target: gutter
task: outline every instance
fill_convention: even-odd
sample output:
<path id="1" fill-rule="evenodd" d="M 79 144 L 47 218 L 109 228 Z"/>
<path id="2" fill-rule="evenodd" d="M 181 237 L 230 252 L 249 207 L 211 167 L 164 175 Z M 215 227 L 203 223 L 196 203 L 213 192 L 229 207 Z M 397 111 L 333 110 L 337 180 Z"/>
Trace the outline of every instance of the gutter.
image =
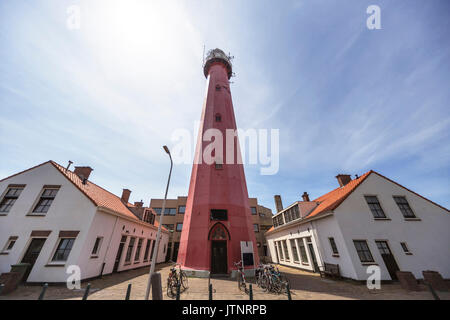
<path id="1" fill-rule="evenodd" d="M 328 211 L 330 212 L 326 212 L 315 217 L 307 218 L 306 219 L 294 220 L 291 224 L 291 222 L 280 227 L 274 228 L 274 230 L 266 232 L 265 235 L 271 234 L 277 231 L 281 231 L 293 226 L 300 225 L 323 218 L 327 217 L 328 216 L 333 215 L 333 211 Z"/>
<path id="2" fill-rule="evenodd" d="M 98 206 L 97 209 L 99 211 L 116 216 L 117 217 L 123 218 L 125 220 L 132 222 L 137 223 L 144 226 L 154 229 L 156 231 L 158 228 L 155 226 L 142 221 L 137 219 L 138 218 L 134 219 L 131 218 L 118 213 L 108 208 L 102 206 Z M 161 230 L 167 234 L 169 234 L 169 232 L 167 230 L 163 229 Z"/>

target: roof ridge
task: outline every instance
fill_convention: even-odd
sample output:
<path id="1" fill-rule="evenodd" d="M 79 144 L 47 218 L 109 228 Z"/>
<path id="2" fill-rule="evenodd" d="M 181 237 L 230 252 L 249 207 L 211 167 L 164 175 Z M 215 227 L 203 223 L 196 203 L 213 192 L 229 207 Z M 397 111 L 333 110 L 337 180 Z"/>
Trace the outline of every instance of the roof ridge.
<path id="1" fill-rule="evenodd" d="M 104 188 L 99 185 L 88 179 L 86 181 L 95 186 L 99 188 L 117 198 L 121 201 L 121 197 L 120 197 L 108 190 Z M 65 168 L 59 164 L 53 161 L 52 162 L 61 168 L 58 169 L 64 174 L 68 171 L 73 174 L 76 175 L 74 171 L 70 170 Z M 127 202 L 127 204 L 123 203 L 126 207 L 128 203 L 130 205 L 132 205 L 131 203 Z"/>

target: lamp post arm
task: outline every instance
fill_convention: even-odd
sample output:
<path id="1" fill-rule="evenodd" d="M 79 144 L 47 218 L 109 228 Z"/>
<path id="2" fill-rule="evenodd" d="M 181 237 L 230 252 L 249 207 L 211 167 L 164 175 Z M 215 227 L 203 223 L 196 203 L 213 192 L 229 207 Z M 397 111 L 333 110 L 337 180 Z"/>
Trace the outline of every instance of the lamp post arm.
<path id="1" fill-rule="evenodd" d="M 155 249 L 152 256 L 151 265 L 149 273 L 147 288 L 145 298 L 145 300 L 148 300 L 150 292 L 151 286 L 151 278 L 153 273 L 154 273 L 156 261 L 158 255 L 159 247 L 161 232 L 163 221 L 163 219 L 165 212 L 166 201 L 170 182 L 173 165 L 173 163 L 172 158 L 170 153 L 168 153 L 169 155 L 170 161 L 171 163 L 170 168 L 169 175 L 165 192 L 165 195 L 162 208 L 158 229 L 156 237 Z"/>

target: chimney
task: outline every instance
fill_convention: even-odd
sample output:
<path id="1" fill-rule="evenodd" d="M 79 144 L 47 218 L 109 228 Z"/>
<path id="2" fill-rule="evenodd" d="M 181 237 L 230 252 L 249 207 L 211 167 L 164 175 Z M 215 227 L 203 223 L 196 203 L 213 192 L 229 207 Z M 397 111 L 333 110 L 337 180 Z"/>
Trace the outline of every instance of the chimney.
<path id="1" fill-rule="evenodd" d="M 128 203 L 131 192 L 131 190 L 127 189 L 123 189 L 122 195 L 121 197 L 121 201 L 125 203 L 125 204 Z"/>
<path id="2" fill-rule="evenodd" d="M 342 187 L 349 183 L 352 180 L 350 175 L 346 174 L 338 174 L 336 177 L 339 183 L 340 187 Z"/>
<path id="3" fill-rule="evenodd" d="M 280 195 L 275 195 L 274 198 L 275 203 L 276 207 L 276 211 L 279 212 L 283 210 L 282 202 L 281 197 Z"/>
<path id="4" fill-rule="evenodd" d="M 87 166 L 75 166 L 75 168 L 74 173 L 82 180 L 87 179 L 85 180 L 89 179 L 90 174 L 93 170 L 91 167 Z"/>
<path id="5" fill-rule="evenodd" d="M 143 201 L 142 200 L 139 202 L 134 202 L 134 205 L 139 208 L 142 208 L 143 206 Z"/>
<path id="6" fill-rule="evenodd" d="M 304 192 L 302 196 L 304 202 L 308 202 L 310 201 L 309 196 L 307 192 Z"/>

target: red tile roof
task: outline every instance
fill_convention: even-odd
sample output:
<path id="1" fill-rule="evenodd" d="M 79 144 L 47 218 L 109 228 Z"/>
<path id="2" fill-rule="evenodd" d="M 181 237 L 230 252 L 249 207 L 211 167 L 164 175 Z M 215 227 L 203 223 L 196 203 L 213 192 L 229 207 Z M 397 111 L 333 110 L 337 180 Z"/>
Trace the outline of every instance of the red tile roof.
<path id="1" fill-rule="evenodd" d="M 450 212 L 449 210 L 418 194 L 414 192 L 394 181 L 372 170 L 370 170 L 358 178 L 352 180 L 344 186 L 337 188 L 312 201 L 318 203 L 318 206 L 302 220 L 302 222 L 307 221 L 311 218 L 327 213 L 335 209 L 357 188 L 369 175 L 373 173 L 378 175 L 383 178 L 397 185 L 434 204 L 445 210 Z M 265 233 L 268 233 L 274 230 L 273 226 Z"/>
<path id="2" fill-rule="evenodd" d="M 130 203 L 124 204 L 121 199 L 117 196 L 95 184 L 88 180 L 84 185 L 81 180 L 74 172 L 65 169 L 65 168 L 53 161 L 48 161 L 57 169 L 83 193 L 97 206 L 100 206 L 108 209 L 128 218 L 139 221 L 142 223 L 148 224 L 143 221 L 138 219 L 126 206 L 134 207 L 134 205 Z M 155 220 L 154 226 L 158 228 L 158 221 Z"/>
<path id="3" fill-rule="evenodd" d="M 322 213 L 328 212 L 335 209 L 373 172 L 372 170 L 357 178 L 352 180 L 342 187 L 339 187 L 318 198 L 313 201 L 318 203 L 318 206 L 305 218 L 310 218 L 318 215 Z"/>
<path id="4" fill-rule="evenodd" d="M 151 225 L 137 218 L 127 207 L 127 205 L 134 208 L 134 205 L 129 203 L 126 205 L 121 201 L 121 198 L 104 189 L 88 180 L 84 185 L 81 180 L 74 172 L 64 169 L 66 168 L 51 160 L 13 175 L 1 180 L 0 182 L 7 179 L 22 173 L 26 172 L 43 165 L 49 163 L 51 164 L 71 182 L 86 196 L 97 206 L 106 208 L 122 216 L 151 226 Z M 154 226 L 158 227 L 159 223 L 155 220 Z M 163 226 L 162 230 L 167 231 Z"/>

